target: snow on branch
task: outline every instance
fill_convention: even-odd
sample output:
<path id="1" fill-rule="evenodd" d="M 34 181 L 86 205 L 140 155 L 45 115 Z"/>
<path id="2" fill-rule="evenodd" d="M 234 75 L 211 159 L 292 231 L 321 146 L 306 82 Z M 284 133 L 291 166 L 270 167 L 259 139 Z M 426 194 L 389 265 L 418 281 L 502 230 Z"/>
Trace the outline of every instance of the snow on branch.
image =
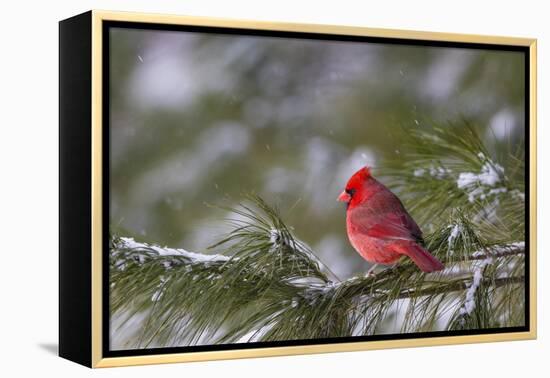
<path id="1" fill-rule="evenodd" d="M 120 249 L 126 249 L 133 250 L 139 253 L 139 251 L 152 251 L 159 256 L 170 257 L 170 256 L 187 259 L 190 263 L 217 262 L 224 261 L 228 261 L 231 257 L 218 254 L 204 254 L 192 252 L 182 249 L 177 249 L 165 247 L 161 247 L 145 243 L 136 242 L 133 238 L 127 237 L 120 237 Z"/>

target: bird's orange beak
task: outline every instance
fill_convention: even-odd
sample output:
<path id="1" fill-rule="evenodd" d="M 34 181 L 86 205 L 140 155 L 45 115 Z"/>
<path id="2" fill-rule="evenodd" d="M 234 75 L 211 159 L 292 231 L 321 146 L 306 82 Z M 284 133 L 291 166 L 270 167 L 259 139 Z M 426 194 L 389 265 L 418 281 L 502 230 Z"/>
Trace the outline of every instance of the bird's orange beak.
<path id="1" fill-rule="evenodd" d="M 351 200 L 351 196 L 345 191 L 344 191 L 338 196 L 337 200 L 342 202 L 346 202 L 346 203 L 350 201 Z"/>

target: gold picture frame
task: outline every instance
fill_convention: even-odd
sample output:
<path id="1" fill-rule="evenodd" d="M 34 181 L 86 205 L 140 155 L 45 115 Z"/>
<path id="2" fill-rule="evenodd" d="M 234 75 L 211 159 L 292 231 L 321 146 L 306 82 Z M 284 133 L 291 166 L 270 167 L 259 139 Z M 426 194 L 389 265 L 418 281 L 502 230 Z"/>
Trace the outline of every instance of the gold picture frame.
<path id="1" fill-rule="evenodd" d="M 473 343 L 535 339 L 537 334 L 536 280 L 536 212 L 537 208 L 536 153 L 536 95 L 536 39 L 371 28 L 347 26 L 287 23 L 154 14 L 101 11 L 94 10 L 60 23 L 60 64 L 61 182 L 63 202 L 61 203 L 60 290 L 60 355 L 90 367 L 107 367 L 289 355 Z M 210 351 L 106 357 L 103 352 L 105 342 L 103 328 L 104 284 L 104 234 L 103 193 L 106 189 L 103 180 L 103 132 L 104 109 L 106 105 L 103 95 L 104 86 L 103 28 L 105 22 L 120 22 L 226 28 L 385 38 L 392 39 L 438 42 L 451 42 L 484 45 L 520 46 L 528 50 L 528 63 L 529 103 L 527 108 L 529 128 L 529 228 L 529 323 L 528 330 L 519 332 L 381 340 L 308 345 L 266 347 Z M 89 143 L 89 158 L 72 168 L 64 163 L 76 151 L 64 146 L 76 138 L 81 138 L 83 144 Z M 88 190 L 74 193 L 65 186 L 65 180 L 83 166 L 87 167 L 83 174 L 89 175 L 81 186 L 91 185 Z M 79 215 L 67 208 L 83 197 L 87 198 L 83 208 L 87 210 Z M 90 76 L 85 78 L 86 71 L 77 72 L 68 65 L 86 63 Z M 77 132 L 75 122 L 89 121 L 90 127 Z M 83 95 L 70 91 L 75 82 L 81 83 L 76 92 L 82 91 Z M 75 106 L 74 101 L 78 101 L 82 112 L 70 113 Z M 89 49 L 89 53 L 75 58 L 80 49 Z M 90 218 L 79 223 L 73 222 L 78 216 Z M 82 296 L 80 303 L 73 298 L 80 292 Z M 68 233 L 75 233 L 74 240 L 68 240 Z M 80 234 L 87 234 L 86 239 L 78 238 Z M 83 251 L 80 257 L 74 255 Z M 87 344 L 79 348 L 79 343 Z"/>

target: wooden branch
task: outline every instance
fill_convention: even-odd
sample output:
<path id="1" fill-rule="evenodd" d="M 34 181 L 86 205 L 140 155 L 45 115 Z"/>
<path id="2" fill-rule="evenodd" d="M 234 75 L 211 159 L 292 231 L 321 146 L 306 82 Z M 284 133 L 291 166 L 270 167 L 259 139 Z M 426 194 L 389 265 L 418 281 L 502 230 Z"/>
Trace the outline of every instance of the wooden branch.
<path id="1" fill-rule="evenodd" d="M 466 258 L 459 260 L 450 261 L 448 262 L 468 261 L 483 260 L 489 258 L 497 258 L 523 254 L 526 252 L 524 246 L 512 246 L 510 247 L 504 247 L 492 248 L 497 251 L 493 251 L 489 247 L 485 253 L 474 254 Z"/>
<path id="2" fill-rule="evenodd" d="M 445 286 L 439 287 L 428 287 L 428 288 L 410 291 L 410 290 L 403 292 L 397 296 L 398 299 L 411 298 L 433 295 L 457 291 L 467 290 L 469 287 L 469 281 L 465 281 L 453 282 Z M 520 276 L 518 277 L 510 277 L 498 278 L 494 280 L 489 279 L 485 279 L 480 282 L 485 285 L 490 285 L 496 288 L 511 284 L 525 283 L 525 276 Z"/>

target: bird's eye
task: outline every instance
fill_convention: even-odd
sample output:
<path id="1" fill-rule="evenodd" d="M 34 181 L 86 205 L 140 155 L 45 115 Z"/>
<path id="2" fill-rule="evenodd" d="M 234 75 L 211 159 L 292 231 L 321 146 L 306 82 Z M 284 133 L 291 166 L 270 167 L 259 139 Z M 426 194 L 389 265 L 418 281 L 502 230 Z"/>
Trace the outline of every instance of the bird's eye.
<path id="1" fill-rule="evenodd" d="M 356 189 L 347 189 L 345 190 L 348 195 L 353 196 L 356 191 Z"/>

